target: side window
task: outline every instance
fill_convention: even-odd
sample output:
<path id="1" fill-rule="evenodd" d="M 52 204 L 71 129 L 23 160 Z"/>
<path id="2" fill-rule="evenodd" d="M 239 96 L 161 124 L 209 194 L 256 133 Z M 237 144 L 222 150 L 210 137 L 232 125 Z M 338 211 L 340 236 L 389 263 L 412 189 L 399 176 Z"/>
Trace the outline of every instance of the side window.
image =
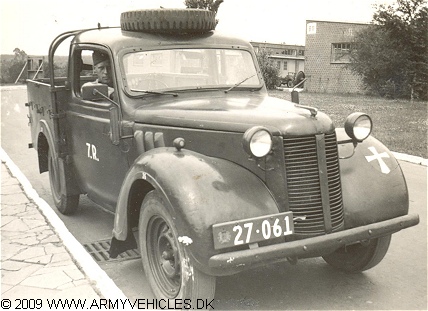
<path id="1" fill-rule="evenodd" d="M 75 63 L 75 94 L 81 98 L 84 85 L 97 84 L 105 84 L 108 88 L 108 94 L 112 99 L 112 94 L 114 93 L 113 82 L 113 76 L 111 62 L 109 55 L 103 51 L 92 49 L 84 49 L 76 51 L 74 59 Z"/>

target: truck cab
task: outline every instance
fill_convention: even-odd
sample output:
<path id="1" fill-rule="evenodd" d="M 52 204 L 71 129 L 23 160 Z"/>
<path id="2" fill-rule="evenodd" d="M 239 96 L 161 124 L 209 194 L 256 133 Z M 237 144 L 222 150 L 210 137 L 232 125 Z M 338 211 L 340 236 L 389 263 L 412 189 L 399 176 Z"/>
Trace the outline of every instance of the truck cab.
<path id="1" fill-rule="evenodd" d="M 156 297 L 168 299 L 214 297 L 216 276 L 229 275 L 248 269 L 280 261 L 294 262 L 302 258 L 322 256 L 330 265 L 348 272 L 358 272 L 376 266 L 386 254 L 392 233 L 419 223 L 418 215 L 408 215 L 408 194 L 404 177 L 397 161 L 389 150 L 371 135 L 372 121 L 366 113 L 352 112 L 342 128 L 336 128 L 329 117 L 315 108 L 269 97 L 252 46 L 246 41 L 215 32 L 214 12 L 202 10 L 161 10 L 123 12 L 121 27 L 80 30 L 62 34 L 52 42 L 49 53 L 51 69 L 56 48 L 67 38 L 71 38 L 67 77 L 55 78 L 52 69 L 50 79 L 28 81 L 28 90 L 32 146 L 37 150 L 40 172 L 49 172 L 55 205 L 64 215 L 78 212 L 79 197 L 85 195 L 98 204 L 116 213 L 110 254 L 113 258 L 121 252 L 139 245 L 144 269 Z M 112 78 L 110 85 L 103 84 L 94 73 L 96 55 L 102 54 Z"/>

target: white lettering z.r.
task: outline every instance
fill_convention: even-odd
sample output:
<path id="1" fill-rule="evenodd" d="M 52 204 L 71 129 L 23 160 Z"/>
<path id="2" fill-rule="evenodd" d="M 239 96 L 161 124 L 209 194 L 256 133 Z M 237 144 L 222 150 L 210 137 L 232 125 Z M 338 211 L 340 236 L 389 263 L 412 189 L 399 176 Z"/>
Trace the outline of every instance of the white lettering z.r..
<path id="1" fill-rule="evenodd" d="M 87 154 L 88 158 L 93 159 L 91 160 L 99 161 L 99 158 L 97 158 L 97 154 L 96 146 L 88 143 L 86 143 L 87 149 Z"/>
<path id="2" fill-rule="evenodd" d="M 368 162 L 370 162 L 374 160 L 378 160 L 381 170 L 382 173 L 386 174 L 390 173 L 390 169 L 389 168 L 382 158 L 389 158 L 389 155 L 385 152 L 379 154 L 375 148 L 376 147 L 368 147 L 368 149 L 374 154 L 371 156 L 365 156 Z"/>

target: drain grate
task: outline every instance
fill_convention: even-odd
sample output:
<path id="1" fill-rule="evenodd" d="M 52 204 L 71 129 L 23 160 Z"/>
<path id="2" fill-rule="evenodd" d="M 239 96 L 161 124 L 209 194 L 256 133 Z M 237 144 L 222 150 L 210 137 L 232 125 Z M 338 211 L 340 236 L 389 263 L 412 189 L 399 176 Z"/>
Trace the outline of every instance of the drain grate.
<path id="1" fill-rule="evenodd" d="M 83 245 L 86 250 L 97 262 L 114 261 L 121 261 L 140 258 L 140 252 L 136 249 L 128 250 L 118 255 L 118 257 L 114 259 L 110 259 L 108 252 L 110 248 L 111 242 L 110 240 L 102 240 L 98 241 L 89 243 Z"/>

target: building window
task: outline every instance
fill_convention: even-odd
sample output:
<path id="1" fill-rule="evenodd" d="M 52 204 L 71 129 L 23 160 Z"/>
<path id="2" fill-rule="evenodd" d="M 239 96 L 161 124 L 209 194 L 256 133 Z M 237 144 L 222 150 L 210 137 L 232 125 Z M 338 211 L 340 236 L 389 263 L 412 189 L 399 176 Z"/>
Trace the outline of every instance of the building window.
<path id="1" fill-rule="evenodd" d="M 280 71 L 281 67 L 281 61 L 277 61 L 277 67 Z"/>
<path id="2" fill-rule="evenodd" d="M 316 23 L 308 23 L 307 26 L 307 32 L 308 36 L 310 34 L 316 34 Z"/>
<path id="3" fill-rule="evenodd" d="M 286 71 L 287 69 L 287 61 L 284 61 L 283 64 L 283 70 Z"/>
<path id="4" fill-rule="evenodd" d="M 299 54 L 298 52 L 299 56 L 304 56 L 304 50 L 299 50 Z"/>
<path id="5" fill-rule="evenodd" d="M 331 62 L 334 63 L 350 63 L 350 61 L 351 43 L 333 43 L 332 45 L 331 58 Z"/>
<path id="6" fill-rule="evenodd" d="M 287 49 L 283 51 L 283 54 L 288 55 L 295 56 L 296 54 L 296 50 L 292 49 Z"/>

